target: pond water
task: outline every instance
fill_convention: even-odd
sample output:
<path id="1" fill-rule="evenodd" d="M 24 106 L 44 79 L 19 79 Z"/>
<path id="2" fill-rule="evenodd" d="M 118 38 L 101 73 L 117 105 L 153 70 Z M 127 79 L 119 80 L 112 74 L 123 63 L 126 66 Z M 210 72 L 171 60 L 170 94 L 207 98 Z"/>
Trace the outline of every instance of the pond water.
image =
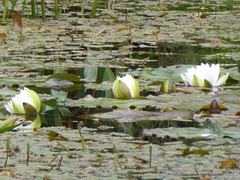
<path id="1" fill-rule="evenodd" d="M 55 9 L 53 0 L 31 1 L 17 0 L 14 9 L 20 12 L 22 19 L 22 30 L 13 31 L 12 0 L 7 2 L 8 10 L 4 9 L 3 0 L 0 4 L 0 111 L 1 128 L 0 159 L 6 163 L 0 165 L 1 179 L 134 179 L 239 179 L 240 128 L 240 43 L 239 24 L 240 0 L 204 0 L 180 0 L 112 0 L 75 0 L 58 2 L 58 9 Z M 192 87 L 185 84 L 180 76 L 189 68 L 201 63 L 219 63 L 223 74 L 230 73 L 228 80 L 224 86 L 216 87 Z M 38 93 L 42 101 L 42 110 L 40 115 L 16 117 L 7 113 L 5 106 L 24 86 Z M 140 95 L 139 99 L 118 99 L 113 97 L 112 86 L 117 76 L 121 77 L 130 73 L 139 83 Z M 160 86 L 167 79 L 174 81 L 176 86 L 176 93 L 160 93 Z M 24 119 L 28 120 L 23 123 L 35 124 L 38 130 L 32 131 L 23 127 L 10 131 L 16 123 Z M 40 3 L 45 1 L 46 19 L 42 20 Z M 24 103 L 26 111 L 33 112 L 34 108 Z M 36 8 L 36 14 L 33 18 L 32 7 Z M 94 3 L 98 2 L 94 13 Z M 35 7 L 30 5 L 36 1 Z"/>
<path id="2" fill-rule="evenodd" d="M 120 131 L 140 135 L 139 129 L 161 127 L 190 127 L 196 123 L 190 122 L 181 122 L 169 120 L 153 121 L 146 123 L 142 121 L 145 126 L 137 126 L 135 122 L 124 123 L 100 118 L 96 121 L 91 115 L 115 111 L 112 109 L 131 109 L 135 111 L 148 111 L 160 112 L 168 107 L 175 109 L 183 109 L 198 112 L 199 105 L 194 106 L 198 101 L 193 102 L 193 108 L 183 105 L 182 108 L 172 105 L 161 99 L 161 93 L 159 93 L 160 84 L 166 79 L 174 80 L 179 88 L 185 88 L 179 75 L 181 71 L 177 68 L 187 65 L 196 65 L 202 63 L 220 63 L 225 72 L 230 71 L 231 76 L 228 80 L 226 90 L 229 90 L 228 94 L 234 94 L 239 87 L 239 38 L 237 10 L 240 1 L 208 1 L 206 11 L 201 1 L 117 1 L 114 10 L 108 9 L 107 1 L 99 1 L 97 10 L 93 19 L 89 15 L 92 3 L 87 2 L 84 10 L 76 3 L 67 2 L 59 19 L 54 19 L 53 12 L 47 11 L 47 21 L 42 21 L 40 16 L 36 19 L 29 18 L 29 11 L 25 10 L 21 12 L 23 23 L 23 38 L 19 40 L 19 34 L 10 30 L 12 25 L 10 16 L 5 26 L 0 26 L 0 32 L 7 33 L 6 43 L 1 42 L 1 69 L 2 99 L 3 103 L 10 99 L 14 93 L 8 95 L 4 94 L 6 86 L 10 89 L 16 90 L 25 86 L 32 88 L 41 95 L 55 97 L 58 103 L 72 111 L 73 117 L 63 117 L 56 109 L 46 113 L 43 122 L 43 126 L 65 126 L 73 128 L 77 128 L 80 121 L 87 127 L 94 127 L 110 126 L 102 131 Z M 159 102 L 163 102 L 167 104 L 157 104 L 158 100 L 146 101 L 142 104 L 137 100 L 121 102 L 114 100 L 111 91 L 112 83 L 119 74 L 121 76 L 126 73 L 132 74 L 139 82 L 142 97 L 156 96 L 160 98 Z M 69 84 L 62 80 L 47 81 L 49 77 L 58 73 L 64 73 L 73 74 L 81 78 L 85 82 Z M 197 93 L 196 98 L 203 92 L 202 89 L 192 88 L 190 93 Z M 123 126 L 137 127 L 135 131 L 124 130 Z M 15 9 L 20 10 L 22 4 L 18 1 Z M 204 12 L 208 15 L 205 19 L 200 17 Z M 53 8 L 52 4 L 46 3 L 47 7 Z M 3 7 L 1 7 L 0 12 L 3 13 Z M 90 97 L 97 100 L 90 101 Z M 4 120 L 5 113 L 1 116 Z"/>

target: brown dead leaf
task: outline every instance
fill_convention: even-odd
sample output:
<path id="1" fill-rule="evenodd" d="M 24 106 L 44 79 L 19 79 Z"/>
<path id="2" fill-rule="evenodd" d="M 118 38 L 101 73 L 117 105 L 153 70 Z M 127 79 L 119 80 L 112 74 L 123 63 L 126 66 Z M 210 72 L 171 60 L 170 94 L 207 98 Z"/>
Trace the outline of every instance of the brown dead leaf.
<path id="1" fill-rule="evenodd" d="M 142 145 L 138 145 L 138 147 L 137 145 L 135 149 L 141 150 L 142 148 L 143 150 L 143 146 Z"/>
<path id="2" fill-rule="evenodd" d="M 165 12 L 161 14 L 157 17 L 163 17 L 169 14 L 167 13 L 169 12 Z"/>
<path id="3" fill-rule="evenodd" d="M 48 137 L 50 141 L 55 140 L 65 141 L 69 141 L 69 139 L 68 138 L 63 136 L 55 131 L 51 131 L 46 134 L 50 137 Z"/>
<path id="4" fill-rule="evenodd" d="M 134 159 L 141 162 L 141 163 L 146 164 L 151 163 L 147 160 L 143 159 L 136 156 L 133 156 L 133 160 Z"/>
<path id="5" fill-rule="evenodd" d="M 222 162 L 220 166 L 218 167 L 221 169 L 225 168 L 230 169 L 237 169 L 238 168 L 238 164 L 236 160 L 232 159 L 228 159 L 228 160 Z"/>
<path id="6" fill-rule="evenodd" d="M 19 32 L 22 33 L 22 21 L 20 13 L 17 11 L 15 11 L 13 18 L 13 25 L 14 23 L 13 31 Z"/>
<path id="7" fill-rule="evenodd" d="M 7 35 L 4 33 L 0 33 L 0 40 L 2 40 L 5 45 L 6 41 Z"/>

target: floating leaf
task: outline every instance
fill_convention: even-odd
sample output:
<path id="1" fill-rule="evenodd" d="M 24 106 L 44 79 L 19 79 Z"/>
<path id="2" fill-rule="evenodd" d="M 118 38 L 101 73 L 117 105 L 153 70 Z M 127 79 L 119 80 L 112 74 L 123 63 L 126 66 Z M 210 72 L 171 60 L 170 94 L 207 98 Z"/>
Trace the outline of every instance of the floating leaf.
<path id="1" fill-rule="evenodd" d="M 221 169 L 225 169 L 223 168 L 230 169 L 238 169 L 238 165 L 237 161 L 233 159 L 228 159 L 230 160 L 223 161 L 219 167 Z"/>
<path id="2" fill-rule="evenodd" d="M 165 112 L 150 112 L 144 111 L 126 110 L 117 110 L 115 111 L 104 113 L 101 114 L 101 118 L 105 119 L 109 118 L 110 119 L 116 119 L 117 121 L 124 122 L 133 122 L 144 121 L 144 120 L 148 121 L 152 121 L 161 120 L 159 121 L 174 119 L 175 121 L 177 117 L 179 119 L 177 120 L 192 118 L 192 112 L 190 111 L 185 110 L 185 111 L 180 110 L 176 110 Z M 92 115 L 92 117 L 97 117 L 100 115 L 96 114 L 98 115 Z"/>
<path id="3" fill-rule="evenodd" d="M 15 11 L 13 18 L 13 22 L 14 26 L 13 29 L 14 31 L 22 33 L 22 21 L 20 13 L 17 11 Z"/>
<path id="4" fill-rule="evenodd" d="M 185 149 L 184 150 L 182 155 L 184 156 L 192 154 L 203 155 L 208 155 L 209 154 L 209 150 L 201 150 L 203 149 L 193 150 L 191 151 L 189 147 L 188 147 Z"/>
<path id="5" fill-rule="evenodd" d="M 55 131 L 51 131 L 46 134 L 49 136 L 49 140 L 52 141 L 53 140 L 57 140 L 68 141 L 69 139 L 63 136 Z"/>
<path id="6" fill-rule="evenodd" d="M 199 149 L 197 150 L 193 150 L 189 153 L 192 154 L 204 155 L 208 155 L 210 150 L 205 150 Z"/>
<path id="7" fill-rule="evenodd" d="M 236 114 L 236 116 L 240 116 L 240 112 L 239 110 Z"/>
<path id="8" fill-rule="evenodd" d="M 5 45 L 6 41 L 7 35 L 4 33 L 0 33 L 0 40 L 2 40 Z"/>
<path id="9" fill-rule="evenodd" d="M 66 80 L 70 82 L 77 83 L 81 83 L 83 82 L 80 77 L 73 74 L 65 73 L 57 73 L 55 74 L 54 74 L 47 78 L 46 81 L 50 80 L 48 79 L 52 79 L 54 78 L 60 80 Z"/>
<path id="10" fill-rule="evenodd" d="M 141 150 L 142 148 L 143 150 L 143 146 L 141 145 L 137 145 L 135 149 Z"/>
<path id="11" fill-rule="evenodd" d="M 188 147 L 185 149 L 184 150 L 182 155 L 185 156 L 190 154 L 190 148 Z"/>
<path id="12" fill-rule="evenodd" d="M 139 161 L 144 164 L 148 164 L 149 162 L 149 161 L 136 156 L 132 156 L 134 157 L 132 158 L 138 161 Z"/>
<path id="13" fill-rule="evenodd" d="M 167 13 L 169 12 L 165 12 L 161 14 L 157 17 L 163 17 L 169 14 Z"/>

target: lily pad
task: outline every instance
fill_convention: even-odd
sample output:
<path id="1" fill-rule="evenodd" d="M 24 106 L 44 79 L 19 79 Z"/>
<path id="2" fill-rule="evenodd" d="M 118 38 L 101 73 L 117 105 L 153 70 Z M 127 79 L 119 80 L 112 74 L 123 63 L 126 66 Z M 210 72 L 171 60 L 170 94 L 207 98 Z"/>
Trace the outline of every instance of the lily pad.
<path id="1" fill-rule="evenodd" d="M 192 118 L 192 112 L 190 111 L 185 110 L 185 111 L 178 110 L 165 112 L 149 112 L 145 111 L 123 110 L 116 110 L 112 112 L 102 113 L 100 116 L 102 119 L 113 119 L 118 121 L 119 122 L 129 122 L 148 121 L 166 120 L 175 119 L 181 120 L 182 119 L 187 119 Z M 100 117 L 98 116 L 100 115 L 90 115 L 93 117 Z"/>

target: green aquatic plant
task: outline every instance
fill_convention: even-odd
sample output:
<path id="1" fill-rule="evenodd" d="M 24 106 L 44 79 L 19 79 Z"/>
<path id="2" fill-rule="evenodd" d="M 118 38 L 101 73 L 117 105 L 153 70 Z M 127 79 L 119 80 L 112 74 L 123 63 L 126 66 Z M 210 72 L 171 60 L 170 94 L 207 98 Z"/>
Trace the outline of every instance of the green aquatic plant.
<path id="1" fill-rule="evenodd" d="M 12 9 L 11 9 L 13 13 L 14 9 L 14 8 L 18 0 L 10 0 L 10 1 L 12 5 Z"/>
<path id="2" fill-rule="evenodd" d="M 54 0 L 54 6 L 55 18 L 58 19 L 61 14 L 63 7 L 65 3 L 65 0 L 63 1 L 59 9 L 58 6 L 58 0 Z"/>
<path id="3" fill-rule="evenodd" d="M 31 0 L 31 8 L 32 14 L 32 18 L 36 18 L 37 16 L 36 11 L 37 5 L 36 0 Z"/>
<path id="4" fill-rule="evenodd" d="M 45 0 L 41 0 L 41 7 L 42 15 L 42 19 L 45 20 L 46 19 L 45 10 Z"/>
<path id="5" fill-rule="evenodd" d="M 4 22 L 6 21 L 5 17 L 6 19 L 6 15 L 8 10 L 7 4 L 7 0 L 2 0 L 4 9 L 3 12 L 2 21 Z"/>
<path id="6" fill-rule="evenodd" d="M 5 160 L 4 167 L 7 167 L 8 157 L 9 159 L 10 147 L 10 137 L 7 137 L 6 144 L 6 149 L 5 153 L 6 151 L 6 156 Z"/>
<path id="7" fill-rule="evenodd" d="M 92 18 L 95 16 L 96 8 L 97 10 L 98 0 L 94 0 L 93 3 L 90 15 L 91 19 Z"/>

